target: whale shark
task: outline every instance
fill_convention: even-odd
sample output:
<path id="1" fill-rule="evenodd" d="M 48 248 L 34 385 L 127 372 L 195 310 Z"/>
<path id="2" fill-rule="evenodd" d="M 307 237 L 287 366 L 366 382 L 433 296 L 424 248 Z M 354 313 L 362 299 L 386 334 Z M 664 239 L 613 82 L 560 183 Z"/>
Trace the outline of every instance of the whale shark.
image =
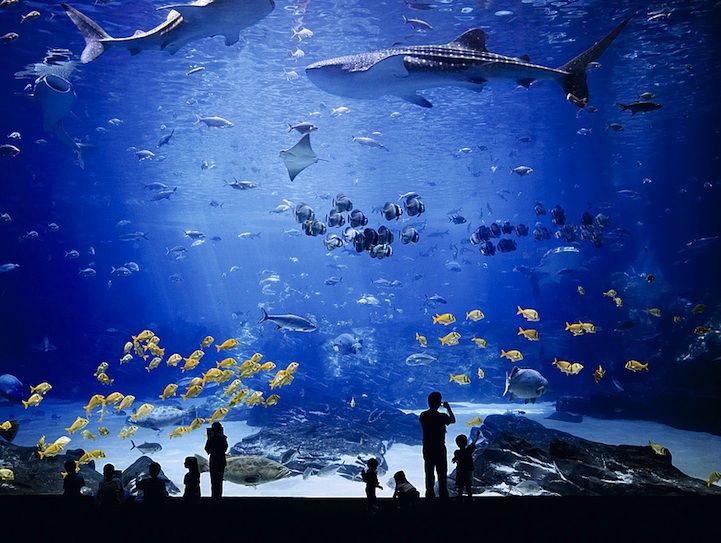
<path id="1" fill-rule="evenodd" d="M 569 101 L 582 109 L 588 104 L 589 94 L 586 73 L 587 66 L 598 59 L 632 19 L 632 14 L 619 23 L 614 29 L 584 52 L 556 69 L 532 63 L 528 56 L 512 57 L 489 52 L 486 47 L 486 33 L 478 28 L 470 29 L 447 44 L 403 46 L 322 60 L 309 65 L 306 69 L 307 76 L 316 86 L 332 94 L 349 98 L 375 99 L 388 95 L 395 95 L 422 107 L 432 107 L 432 103 L 417 92 L 425 89 L 453 85 L 480 91 L 488 81 L 495 79 L 510 79 L 527 88 L 536 80 L 549 79 L 559 82 Z"/>
<path id="2" fill-rule="evenodd" d="M 221 35 L 225 37 L 226 47 L 239 42 L 241 30 L 258 22 L 272 12 L 275 6 L 274 0 L 197 0 L 187 4 L 173 4 L 159 7 L 158 10 L 169 10 L 165 21 L 147 31 L 137 30 L 132 36 L 119 38 L 112 37 L 98 24 L 78 10 L 66 4 L 61 4 L 66 13 L 84 36 L 86 45 L 81 55 L 81 63 L 88 63 L 99 57 L 107 48 L 116 47 L 125 48 L 133 55 L 149 49 L 159 49 L 174 54 L 184 46 L 199 39 Z"/>
<path id="3" fill-rule="evenodd" d="M 71 115 L 73 106 L 77 96 L 70 82 L 65 78 L 52 74 L 46 74 L 35 81 L 30 97 L 35 99 L 40 104 L 43 114 L 43 123 L 45 131 L 54 133 L 59 141 L 73 149 L 75 153 L 81 168 L 84 168 L 83 151 L 88 145 L 76 142 L 66 131 L 63 124 L 64 119 Z"/>

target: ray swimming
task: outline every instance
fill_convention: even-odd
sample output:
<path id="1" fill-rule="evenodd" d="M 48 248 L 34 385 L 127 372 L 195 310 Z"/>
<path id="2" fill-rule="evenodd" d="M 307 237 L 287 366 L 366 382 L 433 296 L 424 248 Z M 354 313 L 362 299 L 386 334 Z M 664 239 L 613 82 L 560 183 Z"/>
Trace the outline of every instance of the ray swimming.
<path id="1" fill-rule="evenodd" d="M 447 44 L 398 47 L 328 59 L 313 63 L 305 69 L 309 79 L 318 87 L 332 94 L 344 97 L 374 99 L 387 95 L 395 95 L 422 107 L 432 107 L 431 103 L 417 92 L 428 88 L 452 85 L 481 90 L 484 84 L 493 79 L 510 79 L 525 87 L 540 79 L 551 79 L 559 82 L 569 101 L 582 108 L 588 104 L 589 94 L 586 75 L 586 66 L 597 60 L 627 25 L 634 15 L 630 15 L 603 38 L 581 54 L 556 69 L 531 63 L 527 55 L 518 58 L 501 55 L 487 51 L 485 31 L 477 28 L 468 30 Z"/>
<path id="2" fill-rule="evenodd" d="M 300 173 L 305 169 L 321 160 L 315 153 L 312 148 L 310 142 L 310 134 L 305 134 L 292 148 L 280 151 L 280 156 L 283 160 L 287 169 L 291 182 Z"/>

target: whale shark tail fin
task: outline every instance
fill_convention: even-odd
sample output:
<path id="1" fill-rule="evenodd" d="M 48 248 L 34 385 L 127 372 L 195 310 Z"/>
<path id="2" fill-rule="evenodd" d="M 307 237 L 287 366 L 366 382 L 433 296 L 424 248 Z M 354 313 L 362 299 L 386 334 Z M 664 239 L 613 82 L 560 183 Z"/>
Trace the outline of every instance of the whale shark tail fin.
<path id="1" fill-rule="evenodd" d="M 635 12 L 627 17 L 603 38 L 588 49 L 579 55 L 563 65 L 558 69 L 569 73 L 561 79 L 561 84 L 566 95 L 568 101 L 582 108 L 588 104 L 589 92 L 587 81 L 586 70 L 589 64 L 597 60 L 625 28 L 635 14 Z"/>
<path id="2" fill-rule="evenodd" d="M 61 5 L 69 17 L 81 32 L 85 40 L 86 45 L 81 55 L 81 62 L 85 64 L 94 60 L 104 52 L 104 45 L 102 40 L 113 38 L 95 22 L 91 19 L 76 9 L 64 3 Z"/>

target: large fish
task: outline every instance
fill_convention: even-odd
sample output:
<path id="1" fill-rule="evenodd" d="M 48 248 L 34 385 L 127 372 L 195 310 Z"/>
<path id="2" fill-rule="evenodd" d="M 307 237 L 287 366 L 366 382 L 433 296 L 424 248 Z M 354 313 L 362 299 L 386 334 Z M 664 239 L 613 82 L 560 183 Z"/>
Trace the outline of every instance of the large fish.
<path id="1" fill-rule="evenodd" d="M 311 332 L 317 329 L 316 325 L 307 319 L 294 314 L 287 314 L 271 315 L 267 313 L 265 309 L 261 308 L 263 314 L 259 322 L 269 321 L 275 324 L 280 329 L 299 332 Z"/>
<path id="2" fill-rule="evenodd" d="M 258 456 L 230 456 L 226 458 L 226 466 L 223 476 L 224 480 L 242 485 L 251 486 L 255 486 L 284 478 L 290 475 L 290 470 L 281 464 L 272 460 Z M 199 455 L 194 455 L 197 459 L 200 473 L 209 471 L 209 465 L 207 460 L 203 457 Z"/>
<path id="3" fill-rule="evenodd" d="M 306 73 L 312 82 L 325 91 L 344 97 L 375 99 L 385 95 L 395 95 L 423 107 L 432 107 L 431 103 L 416 92 L 429 88 L 452 85 L 479 90 L 491 79 L 510 79 L 525 87 L 540 79 L 550 79 L 558 81 L 566 94 L 567 99 L 579 107 L 584 107 L 588 104 L 589 93 L 585 71 L 588 65 L 598 59 L 625 27 L 634 15 L 630 15 L 607 35 L 587 50 L 558 68 L 553 68 L 531 63 L 527 55 L 517 58 L 491 53 L 486 48 L 486 36 L 483 30 L 475 28 L 467 31 L 448 44 L 395 47 L 366 53 L 338 57 L 313 63 L 306 68 Z"/>
<path id="4" fill-rule="evenodd" d="M 138 421 L 132 421 L 128 416 L 126 420 L 129 424 L 133 424 L 141 427 L 159 430 L 166 427 L 175 426 L 189 421 L 195 418 L 197 414 L 195 408 L 191 408 L 185 410 L 173 405 L 163 405 L 155 407 L 147 416 L 138 418 Z"/>
<path id="5" fill-rule="evenodd" d="M 0 399 L 5 399 L 11 402 L 19 403 L 22 399 L 23 389 L 23 384 L 14 376 L 10 374 L 0 375 Z"/>
<path id="6" fill-rule="evenodd" d="M 94 60 L 110 47 L 121 47 L 126 49 L 133 55 L 148 49 L 160 49 L 173 54 L 186 45 L 199 39 L 221 35 L 225 37 L 225 44 L 229 46 L 239 42 L 239 31 L 256 23 L 272 12 L 275 6 L 274 0 L 198 0 L 187 4 L 175 4 L 159 7 L 158 10 L 170 10 L 165 21 L 157 26 L 147 31 L 138 30 L 131 37 L 113 38 L 94 21 L 76 9 L 66 4 L 60 4 L 84 36 L 86 44 L 81 56 L 81 61 L 86 64 Z"/>
<path id="7" fill-rule="evenodd" d="M 548 382 L 538 371 L 528 368 L 520 368 L 515 366 L 510 374 L 506 373 L 506 378 L 505 389 L 503 395 L 508 394 L 510 400 L 517 398 L 523 399 L 525 403 L 535 403 L 538 397 L 544 394 L 548 387 Z"/>

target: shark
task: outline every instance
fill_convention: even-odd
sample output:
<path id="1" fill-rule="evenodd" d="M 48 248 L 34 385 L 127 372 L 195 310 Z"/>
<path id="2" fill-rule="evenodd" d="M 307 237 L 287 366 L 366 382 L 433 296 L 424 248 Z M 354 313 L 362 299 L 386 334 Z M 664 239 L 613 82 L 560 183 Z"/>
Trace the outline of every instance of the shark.
<path id="1" fill-rule="evenodd" d="M 132 36 L 117 38 L 110 36 L 101 26 L 78 10 L 66 4 L 61 4 L 66 13 L 83 35 L 86 44 L 81 56 L 81 63 L 88 63 L 98 58 L 107 48 L 126 48 L 133 56 L 144 50 L 155 49 L 163 50 L 173 54 L 188 44 L 199 39 L 221 35 L 225 37 L 225 46 L 231 46 L 240 40 L 240 31 L 255 24 L 271 13 L 275 6 L 274 0 L 198 0 L 186 4 L 173 4 L 159 7 L 158 10 L 169 10 L 165 21 L 147 31 L 137 30 Z"/>
<path id="2" fill-rule="evenodd" d="M 631 13 L 603 38 L 579 55 L 557 68 L 548 67 L 532 63 L 527 55 L 516 57 L 506 56 L 487 51 L 485 31 L 476 27 L 468 30 L 450 42 L 446 44 L 401 46 L 363 53 L 337 57 L 312 63 L 305 70 L 310 81 L 326 92 L 348 98 L 375 99 L 392 94 L 421 107 L 432 107 L 431 102 L 418 93 L 424 89 L 454 85 L 479 91 L 491 80 L 510 79 L 527 88 L 537 80 L 555 80 L 561 85 L 568 101 L 581 108 L 588 104 L 589 94 L 586 72 L 587 67 L 598 59 L 623 30 L 635 15 Z"/>

